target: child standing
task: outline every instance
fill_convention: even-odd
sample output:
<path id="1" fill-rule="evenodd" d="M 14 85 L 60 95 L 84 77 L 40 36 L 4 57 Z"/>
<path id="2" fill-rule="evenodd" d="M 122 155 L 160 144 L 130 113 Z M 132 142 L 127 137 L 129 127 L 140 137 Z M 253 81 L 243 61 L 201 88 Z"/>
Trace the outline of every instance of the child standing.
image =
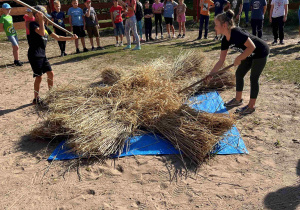
<path id="1" fill-rule="evenodd" d="M 299 6 L 298 14 L 299 22 L 299 36 L 300 34 L 300 4 Z M 300 44 L 300 41 L 297 43 Z"/>
<path id="2" fill-rule="evenodd" d="M 24 21 L 25 19 L 26 34 L 27 40 L 29 40 L 30 33 L 29 30 L 29 23 L 33 21 L 35 21 L 35 19 L 31 10 L 32 9 L 27 8 L 26 11 L 26 13 L 23 17 Z"/>
<path id="3" fill-rule="evenodd" d="M 61 6 L 60 2 L 59 0 L 55 0 L 54 3 L 54 9 L 56 10 L 51 13 L 52 21 L 53 21 L 60 26 L 64 28 L 65 28 L 64 20 L 65 16 L 65 13 L 61 11 L 60 12 Z M 66 45 L 66 41 L 58 41 L 58 43 L 61 53 L 61 57 L 68 55 L 65 52 Z M 54 26 L 55 27 L 53 27 L 56 34 L 62 36 L 66 36 L 66 32 L 63 31 L 59 29 Z"/>
<path id="4" fill-rule="evenodd" d="M 54 75 L 52 69 L 48 60 L 45 53 L 47 41 L 49 35 L 56 40 L 61 41 L 74 40 L 78 38 L 76 35 L 69 37 L 65 37 L 59 36 L 51 31 L 46 25 L 45 27 L 44 15 L 48 15 L 45 8 L 41 6 L 34 6 L 39 12 L 32 11 L 36 21 L 30 22 L 29 27 L 30 33 L 28 55 L 28 59 L 33 71 L 33 77 L 35 78 L 34 87 L 34 98 L 32 102 L 34 104 L 41 104 L 41 99 L 40 101 L 39 95 L 40 85 L 42 80 L 42 76 L 45 72 L 47 75 L 47 80 L 49 90 L 53 87 L 53 79 Z"/>
<path id="5" fill-rule="evenodd" d="M 155 17 L 155 24 L 156 36 L 155 38 L 157 41 L 158 37 L 158 24 L 159 24 L 161 35 L 161 39 L 163 39 L 163 35 L 162 18 L 162 12 L 164 4 L 159 1 L 161 0 L 155 0 L 155 3 L 153 3 L 152 8 L 152 12 L 154 13 Z"/>
<path id="6" fill-rule="evenodd" d="M 170 33 L 170 27 L 171 27 L 173 35 L 173 38 L 175 38 L 175 30 L 173 24 L 174 13 L 174 9 L 176 9 L 178 4 L 172 0 L 164 0 L 164 13 L 163 13 L 167 29 L 168 37 L 169 38 L 171 38 Z"/>
<path id="7" fill-rule="evenodd" d="M 287 20 L 288 8 L 289 1 L 287 0 L 272 0 L 271 4 L 270 15 L 269 20 L 270 18 L 270 23 L 272 23 L 274 40 L 272 43 L 274 45 L 278 44 L 277 43 L 278 35 L 278 30 L 279 32 L 279 36 L 280 44 L 283 45 L 284 45 L 284 40 L 283 42 L 284 36 L 284 24 L 286 21 Z"/>
<path id="8" fill-rule="evenodd" d="M 145 1 L 144 17 L 145 23 L 145 30 L 146 42 L 151 41 L 153 41 L 151 34 L 152 28 L 152 21 L 153 13 L 151 9 L 149 7 L 149 1 Z"/>
<path id="9" fill-rule="evenodd" d="M 114 34 L 116 38 L 116 42 L 115 46 L 117 47 L 119 46 L 123 46 L 123 41 L 124 29 L 122 15 L 123 8 L 122 7 L 118 5 L 118 1 L 117 0 L 113 0 L 113 5 L 110 10 L 111 18 L 113 25 L 114 30 Z M 120 43 L 119 45 L 118 38 L 118 34 L 120 37 Z"/>
<path id="10" fill-rule="evenodd" d="M 99 26 L 97 15 L 93 7 L 91 7 L 91 0 L 85 0 L 85 3 L 84 3 L 86 7 L 83 10 L 83 12 L 85 16 L 85 24 L 88 35 L 90 39 L 90 43 L 92 47 L 91 51 L 95 50 L 94 46 L 93 37 L 94 35 L 96 38 L 97 46 L 97 50 L 103 50 L 104 48 L 100 46 Z"/>
<path id="11" fill-rule="evenodd" d="M 267 3 L 266 0 L 251 0 L 250 4 L 251 12 L 251 21 L 252 33 L 255 37 L 257 33 L 258 38 L 262 38 L 263 31 L 262 27 L 263 28 L 264 15 L 266 11 L 267 7 Z"/>
<path id="12" fill-rule="evenodd" d="M 227 6 L 227 3 L 230 7 L 230 3 L 226 0 L 212 0 L 214 1 L 215 9 L 215 17 L 219 14 L 220 14 L 224 12 L 224 7 Z M 217 33 L 214 39 L 214 40 L 218 40 L 218 38 Z M 222 37 L 221 35 L 220 40 Z"/>
<path id="13" fill-rule="evenodd" d="M 11 7 L 8 3 L 4 3 L 2 6 L 3 10 L 3 14 L 0 19 L 0 27 L 3 28 L 8 38 L 8 39 L 12 44 L 14 60 L 14 64 L 17 66 L 22 66 L 23 64 L 19 59 L 19 50 L 18 39 L 16 31 L 13 25 L 13 21 L 12 16 L 9 15 L 11 11 Z"/>
<path id="14" fill-rule="evenodd" d="M 200 20 L 199 35 L 197 39 L 198 40 L 202 39 L 203 22 L 204 24 L 205 22 L 205 28 L 204 39 L 207 39 L 208 33 L 208 26 L 210 13 L 209 9 L 212 7 L 214 7 L 214 2 L 211 0 L 201 0 L 200 3 L 200 10 L 201 8 L 200 15 Z"/>
<path id="15" fill-rule="evenodd" d="M 126 13 L 125 31 L 127 41 L 127 45 L 124 49 L 124 50 L 131 49 L 131 44 L 130 33 L 132 29 L 137 44 L 135 48 L 132 49 L 135 50 L 141 50 L 140 41 L 139 36 L 137 32 L 137 28 L 136 26 L 137 22 L 135 14 L 136 6 L 136 0 L 126 0 L 124 3 L 122 0 L 118 0 L 120 4 L 126 8 L 125 15 Z"/>
<path id="16" fill-rule="evenodd" d="M 143 25 L 142 20 L 144 16 L 143 7 L 142 3 L 138 0 L 137 0 L 136 5 L 136 10 L 135 14 L 137 21 L 137 30 L 140 37 L 140 42 L 145 42 L 145 40 L 143 40 L 142 35 L 143 29 L 142 31 Z"/>
<path id="17" fill-rule="evenodd" d="M 186 4 L 182 3 L 185 1 L 183 0 L 179 0 L 179 4 L 178 4 L 176 12 L 177 12 L 177 21 L 179 25 L 179 34 L 177 38 L 184 38 L 185 36 L 185 32 L 186 30 L 185 25 L 186 19 L 185 15 L 186 9 Z M 182 37 L 181 35 L 181 28 L 183 32 L 183 33 Z"/>
<path id="18" fill-rule="evenodd" d="M 79 37 L 81 41 L 83 47 L 83 51 L 88 53 L 88 49 L 86 47 L 85 42 L 85 38 L 86 34 L 84 29 L 85 27 L 85 21 L 83 17 L 84 16 L 83 11 L 82 9 L 78 7 L 78 0 L 72 0 L 72 7 L 68 9 L 69 22 L 71 27 L 71 31 Z M 78 39 L 75 39 L 75 41 L 76 53 L 80 53 L 79 47 L 78 44 Z"/>

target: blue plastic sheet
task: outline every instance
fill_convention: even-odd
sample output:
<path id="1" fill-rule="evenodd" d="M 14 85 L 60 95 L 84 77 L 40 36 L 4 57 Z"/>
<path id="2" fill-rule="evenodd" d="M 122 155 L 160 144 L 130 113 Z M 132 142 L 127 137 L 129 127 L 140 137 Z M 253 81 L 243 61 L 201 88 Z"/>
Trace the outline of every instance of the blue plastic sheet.
<path id="1" fill-rule="evenodd" d="M 133 138 L 128 139 L 129 143 L 125 147 L 122 152 L 120 156 L 112 156 L 115 157 L 121 157 L 133 155 L 157 155 L 178 154 L 180 153 L 170 142 L 158 136 L 151 134 L 144 134 L 146 135 L 131 137 Z M 197 110 L 212 113 L 228 113 L 225 107 L 224 108 L 224 103 L 218 92 L 211 92 L 204 94 L 195 96 L 189 99 L 187 103 L 188 105 Z M 245 153 L 248 154 L 246 147 L 235 125 L 234 127 L 225 134 L 223 139 L 217 144 L 212 153 L 221 154 L 241 154 Z M 78 158 L 78 156 L 70 151 L 70 150 L 65 144 L 63 141 L 53 152 L 47 160 L 68 160 Z"/>

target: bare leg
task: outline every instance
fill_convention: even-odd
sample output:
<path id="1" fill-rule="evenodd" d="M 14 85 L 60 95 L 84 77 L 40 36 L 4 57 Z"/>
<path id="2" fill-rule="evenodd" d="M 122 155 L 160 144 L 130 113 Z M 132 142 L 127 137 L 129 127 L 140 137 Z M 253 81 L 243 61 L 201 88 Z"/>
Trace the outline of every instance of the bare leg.
<path id="1" fill-rule="evenodd" d="M 54 75 L 53 71 L 49 71 L 45 73 L 47 73 L 47 80 L 49 91 L 53 86 L 54 79 Z"/>
<path id="2" fill-rule="evenodd" d="M 174 37 L 175 33 L 175 30 L 173 24 L 171 27 L 173 35 Z"/>
<path id="3" fill-rule="evenodd" d="M 185 34 L 186 33 L 185 22 L 182 22 L 182 26 L 183 34 Z"/>
<path id="4" fill-rule="evenodd" d="M 78 39 L 75 39 L 75 46 L 77 50 L 78 48 Z"/>
<path id="5" fill-rule="evenodd" d="M 34 87 L 34 98 L 37 98 L 39 95 L 40 85 L 42 80 L 42 76 L 38 76 L 35 78 Z"/>
<path id="6" fill-rule="evenodd" d="M 179 22 L 179 34 L 181 34 L 181 22 Z"/>
<path id="7" fill-rule="evenodd" d="M 248 105 L 249 108 L 254 108 L 255 107 L 256 99 L 253 99 L 251 97 Z"/>
<path id="8" fill-rule="evenodd" d="M 85 38 L 83 37 L 79 39 L 81 39 L 81 41 L 83 48 L 86 48 L 85 43 Z"/>
<path id="9" fill-rule="evenodd" d="M 94 47 L 93 38 L 90 38 L 90 43 L 92 47 Z"/>
<path id="10" fill-rule="evenodd" d="M 15 46 L 13 46 L 13 52 L 14 60 L 19 60 L 19 46 L 17 45 Z"/>
<path id="11" fill-rule="evenodd" d="M 170 34 L 170 24 L 165 25 L 167 26 L 167 32 L 169 36 Z"/>
<path id="12" fill-rule="evenodd" d="M 100 47 L 100 38 L 98 37 L 96 37 L 97 46 Z"/>
<path id="13" fill-rule="evenodd" d="M 236 91 L 236 100 L 239 101 L 242 99 L 242 91 Z"/>
<path id="14" fill-rule="evenodd" d="M 118 42 L 118 36 L 116 36 L 116 42 Z"/>
<path id="15" fill-rule="evenodd" d="M 120 41 L 123 42 L 123 35 L 120 35 Z"/>

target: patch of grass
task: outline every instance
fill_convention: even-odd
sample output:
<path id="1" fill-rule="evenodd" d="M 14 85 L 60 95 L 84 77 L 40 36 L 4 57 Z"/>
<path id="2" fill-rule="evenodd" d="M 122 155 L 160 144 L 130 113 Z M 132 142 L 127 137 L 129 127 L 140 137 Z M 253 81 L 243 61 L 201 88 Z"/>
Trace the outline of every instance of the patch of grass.
<path id="1" fill-rule="evenodd" d="M 300 60 L 294 60 L 286 61 L 281 60 L 277 60 L 273 61 L 269 61 L 266 66 L 265 70 L 262 73 L 270 79 L 282 80 L 286 80 L 293 83 L 298 84 L 300 84 L 300 70 L 299 72 L 300 66 Z"/>

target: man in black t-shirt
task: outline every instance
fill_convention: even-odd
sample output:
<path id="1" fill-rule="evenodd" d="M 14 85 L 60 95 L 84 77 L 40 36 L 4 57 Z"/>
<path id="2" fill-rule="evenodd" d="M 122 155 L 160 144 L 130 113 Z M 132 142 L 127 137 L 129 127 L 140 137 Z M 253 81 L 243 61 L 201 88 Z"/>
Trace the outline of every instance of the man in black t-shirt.
<path id="1" fill-rule="evenodd" d="M 150 41 L 148 40 L 152 41 L 154 40 L 151 35 L 152 27 L 152 20 L 153 14 L 152 9 L 149 8 L 149 1 L 145 1 L 144 18 L 145 26 L 145 30 L 146 42 Z"/>
<path id="2" fill-rule="evenodd" d="M 42 80 L 42 76 L 45 72 L 47 75 L 47 81 L 49 89 L 53 87 L 53 79 L 54 75 L 51 67 L 46 56 L 45 52 L 48 39 L 49 36 L 59 41 L 66 41 L 78 39 L 78 38 L 75 34 L 71 37 L 67 37 L 59 36 L 51 31 L 47 26 L 45 26 L 44 16 L 52 17 L 46 13 L 46 9 L 42 6 L 37 6 L 34 8 L 40 12 L 33 12 L 35 17 L 35 21 L 31 22 L 29 25 L 30 35 L 31 35 L 28 41 L 29 45 L 28 54 L 28 59 L 33 71 L 33 77 L 35 77 L 34 88 L 34 95 L 33 104 L 41 104 L 41 101 L 39 97 L 39 93 L 40 85 Z"/>

